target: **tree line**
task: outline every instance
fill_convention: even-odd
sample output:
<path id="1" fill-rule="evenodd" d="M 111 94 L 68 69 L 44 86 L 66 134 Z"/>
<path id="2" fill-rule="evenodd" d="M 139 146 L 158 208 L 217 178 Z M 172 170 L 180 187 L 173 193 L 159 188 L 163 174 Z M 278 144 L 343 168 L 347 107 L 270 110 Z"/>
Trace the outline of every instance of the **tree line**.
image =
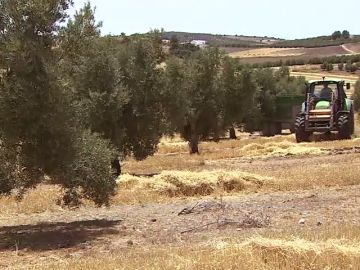
<path id="1" fill-rule="evenodd" d="M 349 30 L 344 30 L 342 31 L 334 31 L 331 35 L 327 35 L 309 38 L 291 40 L 287 40 L 281 41 L 271 45 L 273 47 L 283 48 L 296 47 L 314 48 L 319 47 L 337 46 L 346 43 L 359 42 L 360 40 L 359 36 L 351 36 Z"/>
<path id="2" fill-rule="evenodd" d="M 262 68 L 277 67 L 286 66 L 305 65 L 309 65 L 307 64 L 313 65 L 334 64 L 338 64 L 349 65 L 349 69 L 345 71 L 354 72 L 358 69 L 350 69 L 350 66 L 354 66 L 358 67 L 360 60 L 360 54 L 355 54 L 353 55 L 348 55 L 321 57 L 313 57 L 308 59 L 304 58 L 294 58 L 285 60 L 281 60 L 267 61 L 263 63 L 245 64 L 243 65 L 247 65 L 253 68 Z"/>
<path id="3" fill-rule="evenodd" d="M 265 123 L 275 110 L 275 96 L 303 91 L 304 79 L 290 77 L 288 68 L 283 67 L 276 71 L 269 69 L 253 70 L 240 65 L 217 48 L 208 48 L 184 53 L 174 48 L 168 52 L 163 50 L 160 31 L 153 31 L 145 35 L 137 36 L 101 37 L 101 23 L 97 23 L 93 7 L 88 3 L 70 19 L 67 13 L 73 1 L 67 0 L 25 1 L 17 0 L 0 0 L 0 122 L 0 195 L 15 192 L 20 197 L 29 189 L 43 182 L 60 185 L 65 189 L 64 204 L 77 204 L 83 198 L 90 199 L 98 205 L 109 204 L 111 196 L 115 193 L 117 173 L 110 166 L 111 162 L 118 171 L 118 159 L 132 156 L 139 161 L 154 153 L 162 136 L 180 133 L 189 143 L 192 153 L 197 153 L 199 141 L 206 139 L 219 140 L 227 131 L 245 123 L 249 130 L 253 130 Z"/>

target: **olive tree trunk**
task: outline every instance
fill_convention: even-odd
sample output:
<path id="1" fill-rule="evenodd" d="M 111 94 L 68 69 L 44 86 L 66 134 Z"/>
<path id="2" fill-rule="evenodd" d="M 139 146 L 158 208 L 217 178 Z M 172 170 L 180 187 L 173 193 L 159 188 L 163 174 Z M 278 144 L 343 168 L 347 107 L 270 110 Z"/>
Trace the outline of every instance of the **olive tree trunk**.
<path id="1" fill-rule="evenodd" d="M 237 139 L 236 132 L 234 128 L 232 127 L 231 129 L 230 127 L 229 134 L 230 139 Z"/>
<path id="2" fill-rule="evenodd" d="M 199 146 L 199 140 L 198 136 L 194 135 L 196 136 L 192 136 L 189 142 L 189 146 L 190 154 L 199 154 L 199 149 L 198 144 Z"/>

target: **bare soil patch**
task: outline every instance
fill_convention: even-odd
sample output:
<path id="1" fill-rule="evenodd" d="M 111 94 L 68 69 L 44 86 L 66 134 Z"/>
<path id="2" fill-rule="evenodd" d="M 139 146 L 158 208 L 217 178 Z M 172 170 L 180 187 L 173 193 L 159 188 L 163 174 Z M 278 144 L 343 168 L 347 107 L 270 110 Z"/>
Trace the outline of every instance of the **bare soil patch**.
<path id="1" fill-rule="evenodd" d="M 351 43 L 343 45 L 350 50 L 356 53 L 360 53 L 360 43 Z"/>
<path id="2" fill-rule="evenodd" d="M 14 269 L 21 266 L 25 268 L 36 267 L 46 270 L 49 264 L 58 262 L 56 269 L 62 267 L 64 261 L 79 260 L 91 260 L 93 254 L 100 254 L 104 257 L 110 256 L 116 252 L 124 253 L 136 249 L 159 249 L 168 245 L 177 246 L 187 245 L 191 247 L 211 242 L 221 244 L 220 239 L 238 239 L 244 241 L 253 235 L 277 235 L 277 240 L 286 231 L 300 232 L 304 230 L 322 231 L 322 229 L 338 226 L 359 226 L 360 215 L 358 194 L 360 190 L 360 186 L 354 186 L 347 188 L 325 188 L 299 192 L 277 192 L 214 198 L 204 198 L 200 200 L 191 201 L 128 206 L 115 206 L 99 209 L 86 206 L 75 211 L 65 211 L 58 215 L 44 215 L 36 214 L 21 216 L 16 219 L 0 219 L 0 241 L 0 259 L 2 268 Z M 194 209 L 188 213 L 180 214 L 184 209 Z M 256 241 L 260 245 L 266 245 L 266 240 Z M 300 219 L 304 219 L 304 225 L 299 224 Z M 147 260 L 155 260 L 148 256 Z"/>

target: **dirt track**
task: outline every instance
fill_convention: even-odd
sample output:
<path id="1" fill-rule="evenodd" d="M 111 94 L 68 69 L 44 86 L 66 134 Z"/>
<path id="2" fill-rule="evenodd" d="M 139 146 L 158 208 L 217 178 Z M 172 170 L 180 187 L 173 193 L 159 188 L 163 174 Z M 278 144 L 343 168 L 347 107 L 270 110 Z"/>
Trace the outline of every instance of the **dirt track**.
<path id="1" fill-rule="evenodd" d="M 179 199 L 169 203 L 130 206 L 124 205 L 101 208 L 84 207 L 73 211 L 66 210 L 62 212 L 0 217 L 0 268 L 11 267 L 14 263 L 39 264 L 39 257 L 46 262 L 72 256 L 82 256 L 91 251 L 108 252 L 132 246 L 162 244 L 180 244 L 188 241 L 199 242 L 217 237 L 238 236 L 247 236 L 264 230 L 279 231 L 286 229 L 298 229 L 347 224 L 360 225 L 360 200 L 359 196 L 360 186 L 321 188 L 304 191 L 245 194 L 220 198 L 211 197 L 198 199 Z M 291 157 L 247 162 L 235 159 L 219 161 L 206 164 L 207 169 L 217 167 L 259 172 L 283 170 L 300 164 L 304 167 L 324 163 L 328 164 L 352 161 L 357 154 L 334 155 L 325 156 Z M 298 224 L 302 218 L 305 224 Z"/>

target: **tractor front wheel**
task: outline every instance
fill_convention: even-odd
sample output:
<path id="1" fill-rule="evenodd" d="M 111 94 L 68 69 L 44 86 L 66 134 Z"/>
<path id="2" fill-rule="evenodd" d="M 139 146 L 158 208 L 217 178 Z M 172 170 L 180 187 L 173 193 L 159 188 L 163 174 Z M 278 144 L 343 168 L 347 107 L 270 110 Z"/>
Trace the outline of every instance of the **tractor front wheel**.
<path id="1" fill-rule="evenodd" d="M 351 116 L 349 115 L 341 115 L 338 120 L 338 135 L 341 140 L 351 139 Z"/>
<path id="2" fill-rule="evenodd" d="M 297 143 L 305 142 L 309 142 L 310 140 L 311 133 L 306 131 L 305 130 L 305 117 L 303 116 L 298 116 L 296 119 L 294 127 L 295 127 L 295 134 Z"/>

